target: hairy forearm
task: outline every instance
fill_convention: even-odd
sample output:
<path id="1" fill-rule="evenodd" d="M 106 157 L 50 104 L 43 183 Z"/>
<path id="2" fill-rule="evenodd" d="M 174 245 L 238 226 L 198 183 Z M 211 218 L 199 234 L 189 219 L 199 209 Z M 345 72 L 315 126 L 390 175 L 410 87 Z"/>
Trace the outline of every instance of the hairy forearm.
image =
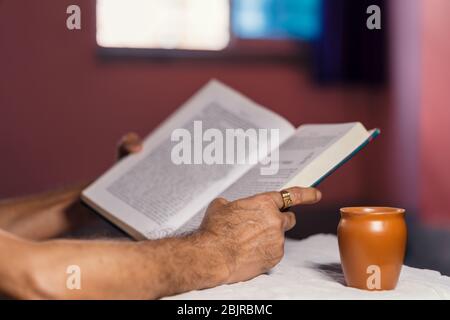
<path id="1" fill-rule="evenodd" d="M 29 256 L 27 249 L 29 247 L 29 243 L 15 236 L 0 230 L 0 296 L 30 296 L 34 295 L 30 291 L 32 287 L 28 281 L 29 277 L 27 275 L 29 272 L 31 266 L 28 260 Z M 24 284 L 28 282 L 25 286 Z"/>
<path id="2" fill-rule="evenodd" d="M 31 196 L 0 201 L 0 229 L 2 229 L 28 239 L 38 240 L 52 238 L 70 230 L 77 224 L 83 222 L 87 217 L 88 213 L 87 209 L 82 206 L 79 200 L 79 196 L 86 183 L 60 189 L 54 191 Z"/>
<path id="3" fill-rule="evenodd" d="M 201 234 L 196 234 L 185 237 L 164 239 L 153 241 L 132 242 L 108 241 L 80 241 L 58 240 L 32 244 L 29 250 L 33 257 L 31 264 L 30 274 L 22 279 L 16 279 L 14 283 L 23 281 L 22 285 L 15 286 L 19 288 L 32 285 L 30 289 L 11 295 L 20 298 L 37 298 L 128 299 L 152 299 L 196 289 L 212 287 L 226 282 L 229 275 L 228 265 L 225 257 L 209 237 Z M 81 289 L 67 289 L 68 267 L 74 265 L 79 267 L 81 272 L 80 282 Z"/>
<path id="4" fill-rule="evenodd" d="M 230 271 L 231 262 L 228 257 L 215 240 L 206 234 L 198 233 L 184 238 L 176 238 L 158 241 L 151 243 L 152 250 L 158 253 L 158 258 L 154 260 L 157 263 L 159 272 L 158 281 L 160 285 L 156 297 L 166 296 L 193 290 L 208 288 L 217 286 L 226 283 L 230 276 Z"/>

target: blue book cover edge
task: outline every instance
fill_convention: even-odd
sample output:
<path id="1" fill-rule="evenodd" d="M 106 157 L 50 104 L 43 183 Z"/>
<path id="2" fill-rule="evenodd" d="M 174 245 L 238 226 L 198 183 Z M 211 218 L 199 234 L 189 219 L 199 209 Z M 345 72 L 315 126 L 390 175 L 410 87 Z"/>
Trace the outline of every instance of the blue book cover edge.
<path id="1" fill-rule="evenodd" d="M 373 140 L 380 135 L 380 128 L 379 130 L 378 128 L 373 130 L 372 134 L 359 146 L 356 149 L 340 162 L 326 173 L 326 174 L 317 180 L 311 187 L 315 187 L 317 186 L 325 179 L 333 173 L 340 167 L 343 165 L 352 158 L 367 145 Z"/>

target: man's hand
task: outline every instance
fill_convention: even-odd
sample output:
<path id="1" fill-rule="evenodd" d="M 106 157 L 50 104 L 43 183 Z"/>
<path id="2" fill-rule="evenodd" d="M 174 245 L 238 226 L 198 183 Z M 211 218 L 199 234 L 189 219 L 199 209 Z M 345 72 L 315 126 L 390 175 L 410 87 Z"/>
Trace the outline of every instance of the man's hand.
<path id="1" fill-rule="evenodd" d="M 231 202 L 221 198 L 214 200 L 208 208 L 199 232 L 204 234 L 206 241 L 213 241 L 226 258 L 229 274 L 228 283 L 248 280 L 271 269 L 280 261 L 284 253 L 284 232 L 295 226 L 296 220 L 293 212 L 281 212 L 280 210 L 283 206 L 283 201 L 279 192 L 270 192 Z M 294 206 L 302 204 L 310 204 L 318 202 L 321 198 L 321 193 L 313 188 L 304 188 L 294 187 L 288 189 Z"/>

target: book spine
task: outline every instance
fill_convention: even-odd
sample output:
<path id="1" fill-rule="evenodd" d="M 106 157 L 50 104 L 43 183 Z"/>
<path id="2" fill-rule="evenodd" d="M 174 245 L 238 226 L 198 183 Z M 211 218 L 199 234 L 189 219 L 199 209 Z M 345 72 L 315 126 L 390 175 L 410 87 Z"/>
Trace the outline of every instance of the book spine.
<path id="1" fill-rule="evenodd" d="M 380 134 L 380 130 L 379 129 L 375 129 L 371 135 L 357 148 L 350 154 L 335 166 L 326 173 L 326 174 L 319 178 L 316 182 L 311 185 L 311 187 L 315 187 L 317 186 L 325 179 L 333 173 L 339 168 L 352 158 L 360 151 Z"/>

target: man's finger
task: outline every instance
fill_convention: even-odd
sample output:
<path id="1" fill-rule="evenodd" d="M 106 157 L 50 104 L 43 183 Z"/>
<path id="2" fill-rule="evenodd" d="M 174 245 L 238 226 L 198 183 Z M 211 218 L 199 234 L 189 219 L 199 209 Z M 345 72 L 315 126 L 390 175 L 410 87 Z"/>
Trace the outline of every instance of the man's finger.
<path id="1" fill-rule="evenodd" d="M 134 150 L 142 146 L 141 140 L 138 134 L 137 134 L 133 132 L 127 134 L 121 139 L 120 146 L 127 150 Z"/>
<path id="2" fill-rule="evenodd" d="M 283 226 L 285 231 L 287 231 L 291 229 L 295 226 L 296 222 L 296 218 L 294 213 L 289 211 L 287 212 L 283 212 L 281 213 L 283 221 Z"/>
<path id="3" fill-rule="evenodd" d="M 294 206 L 302 204 L 312 204 L 318 202 L 322 196 L 319 190 L 312 188 L 291 187 L 284 190 L 289 192 L 292 202 L 290 206 Z M 284 203 L 283 198 L 280 192 L 269 192 L 265 194 L 270 196 L 279 209 L 281 209 L 284 207 Z"/>
<path id="4" fill-rule="evenodd" d="M 124 136 L 123 136 L 119 142 L 118 152 L 119 158 L 119 159 L 127 155 L 132 153 L 136 153 L 142 150 L 142 143 L 140 138 L 138 134 L 134 133 L 129 133 Z"/>
<path id="5" fill-rule="evenodd" d="M 209 204 L 208 209 L 216 210 L 225 205 L 229 203 L 226 199 L 222 198 L 216 198 Z"/>

